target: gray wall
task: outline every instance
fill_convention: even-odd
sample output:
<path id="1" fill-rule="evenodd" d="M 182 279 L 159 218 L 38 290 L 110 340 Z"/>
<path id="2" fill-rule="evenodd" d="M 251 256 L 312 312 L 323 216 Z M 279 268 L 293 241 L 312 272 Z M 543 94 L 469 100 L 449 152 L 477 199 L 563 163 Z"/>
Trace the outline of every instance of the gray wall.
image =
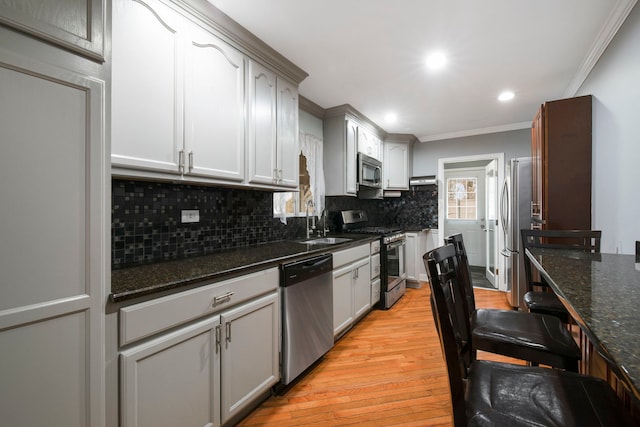
<path id="1" fill-rule="evenodd" d="M 640 222 L 637 217 L 640 212 L 640 170 L 639 166 L 640 154 L 640 7 L 636 5 L 619 31 L 599 60 L 576 95 L 592 94 L 594 98 L 593 111 L 593 155 L 592 214 L 593 228 L 603 230 L 601 252 L 615 253 L 616 251 L 629 254 L 634 253 L 634 241 L 640 239 Z"/>
<path id="2" fill-rule="evenodd" d="M 531 138 L 530 128 L 511 131 L 487 134 L 420 143 L 415 144 L 413 150 L 413 166 L 412 175 L 416 176 L 427 175 L 437 175 L 438 169 L 438 159 L 445 158 L 469 156 L 494 153 L 504 153 L 505 162 L 513 157 L 531 156 Z M 532 118 L 535 113 L 532 111 Z"/>

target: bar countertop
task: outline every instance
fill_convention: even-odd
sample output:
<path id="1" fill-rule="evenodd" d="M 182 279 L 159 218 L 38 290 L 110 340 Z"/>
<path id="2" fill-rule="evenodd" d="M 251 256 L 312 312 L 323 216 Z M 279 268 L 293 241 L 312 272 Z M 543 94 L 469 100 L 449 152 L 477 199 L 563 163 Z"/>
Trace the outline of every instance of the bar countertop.
<path id="1" fill-rule="evenodd" d="M 601 355 L 605 358 L 620 377 L 628 384 L 635 396 L 639 398 L 640 382 L 640 266 L 633 255 L 609 254 L 595 254 L 564 249 L 528 248 L 527 255 L 535 267 L 539 270 Z"/>

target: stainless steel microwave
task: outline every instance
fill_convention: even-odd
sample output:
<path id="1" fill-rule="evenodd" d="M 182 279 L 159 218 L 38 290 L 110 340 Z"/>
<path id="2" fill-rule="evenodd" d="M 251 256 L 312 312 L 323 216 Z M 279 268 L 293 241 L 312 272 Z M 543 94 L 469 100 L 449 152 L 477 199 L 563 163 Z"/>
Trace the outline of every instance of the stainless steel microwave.
<path id="1" fill-rule="evenodd" d="M 382 189 L 382 162 L 376 159 L 359 152 L 357 158 L 357 162 L 358 166 L 357 175 L 358 189 Z"/>

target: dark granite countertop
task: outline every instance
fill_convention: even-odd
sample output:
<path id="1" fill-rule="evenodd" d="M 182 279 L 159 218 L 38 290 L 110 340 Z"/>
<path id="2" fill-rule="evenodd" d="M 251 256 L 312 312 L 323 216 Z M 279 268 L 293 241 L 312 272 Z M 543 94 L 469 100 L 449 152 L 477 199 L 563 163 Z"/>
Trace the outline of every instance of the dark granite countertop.
<path id="1" fill-rule="evenodd" d="M 374 236 L 353 234 L 345 235 L 331 234 L 335 237 L 348 237 L 353 241 L 337 244 L 320 244 L 312 245 L 298 243 L 302 240 L 272 242 L 246 247 L 226 250 L 206 255 L 202 255 L 173 260 L 113 268 L 111 274 L 111 293 L 108 299 L 112 302 L 120 302 L 139 297 L 157 294 L 172 290 L 178 291 L 199 283 L 203 285 L 228 278 L 275 266 L 301 257 L 318 253 L 325 253 L 358 245 L 375 240 Z"/>
<path id="2" fill-rule="evenodd" d="M 604 358 L 608 360 L 612 368 L 632 389 L 634 394 L 639 398 L 640 382 L 640 273 L 633 255 L 609 254 L 591 254 L 583 252 L 558 249 L 528 248 L 528 256 L 556 292 L 572 315 Z"/>

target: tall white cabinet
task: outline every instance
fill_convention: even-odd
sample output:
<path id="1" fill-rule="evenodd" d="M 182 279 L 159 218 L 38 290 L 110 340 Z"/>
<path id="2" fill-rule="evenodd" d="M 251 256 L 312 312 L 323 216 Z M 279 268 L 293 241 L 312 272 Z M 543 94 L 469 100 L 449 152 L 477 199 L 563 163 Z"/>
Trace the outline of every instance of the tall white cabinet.
<path id="1" fill-rule="evenodd" d="M 0 27 L 0 140 L 3 146 L 0 161 L 0 236 L 0 270 L 3 276 L 0 291 L 0 423 L 9 426 L 104 426 L 104 393 L 104 308 L 105 285 L 108 278 L 108 202 L 109 184 L 106 154 L 109 149 L 105 135 L 106 82 L 101 62 L 103 25 L 98 21 L 92 21 L 101 38 L 92 42 L 77 35 L 62 34 L 67 27 L 81 28 L 87 15 L 75 22 L 48 22 L 50 11 L 67 6 L 69 2 L 51 0 L 38 9 L 22 8 L 20 2 L 5 2 L 0 8 L 0 21 L 19 28 L 20 33 L 6 26 Z M 97 1 L 80 1 L 77 7 L 102 10 L 102 4 Z M 25 36 L 21 31 L 33 32 L 35 37 Z"/>

